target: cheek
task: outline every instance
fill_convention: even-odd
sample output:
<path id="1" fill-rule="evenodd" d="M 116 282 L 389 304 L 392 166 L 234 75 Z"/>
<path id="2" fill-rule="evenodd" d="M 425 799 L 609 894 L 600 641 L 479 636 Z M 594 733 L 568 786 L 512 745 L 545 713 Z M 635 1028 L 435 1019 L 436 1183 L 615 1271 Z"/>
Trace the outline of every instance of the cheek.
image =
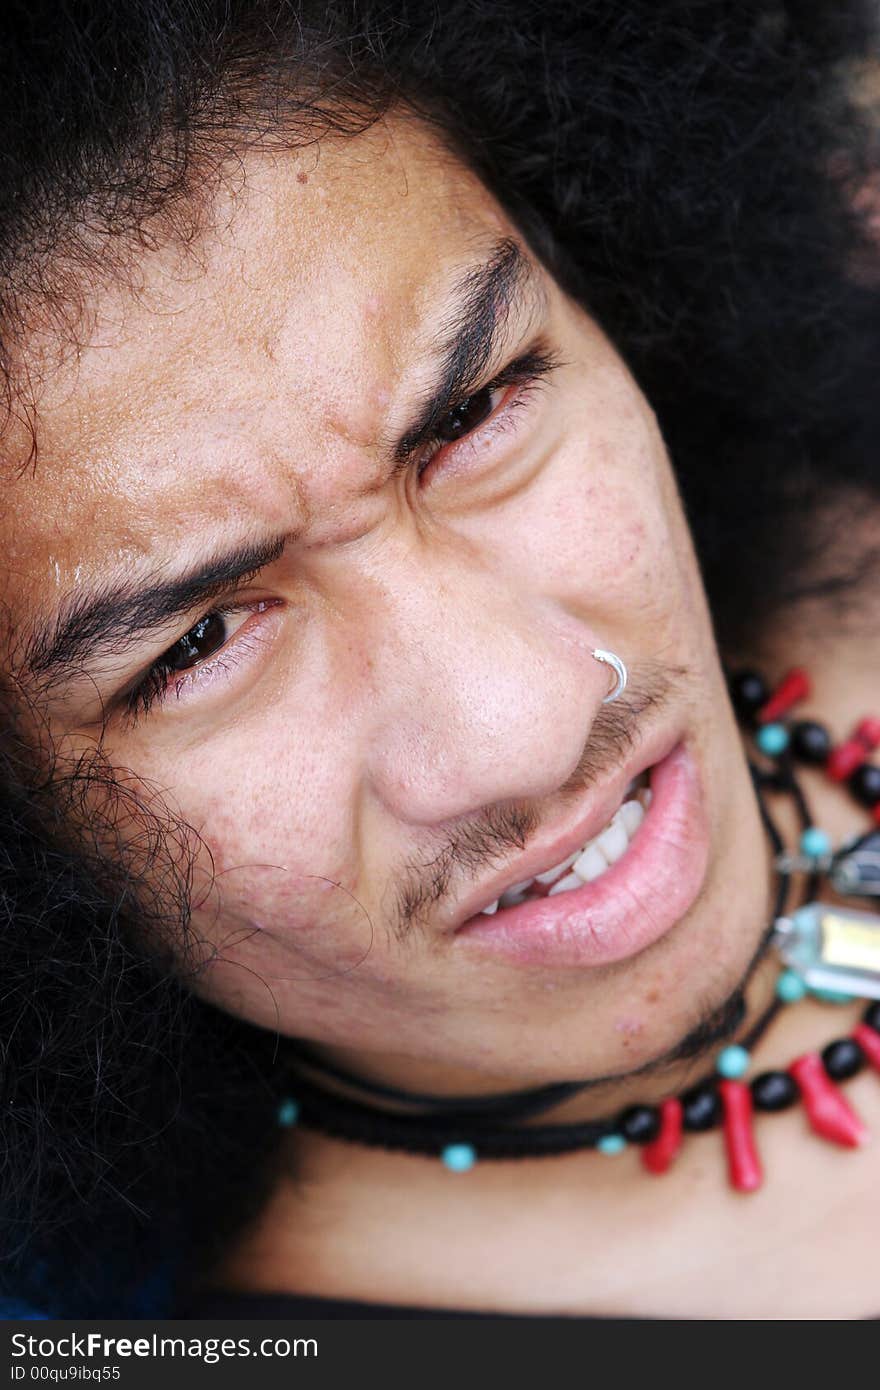
<path id="1" fill-rule="evenodd" d="M 229 900 L 234 886 L 235 896 L 257 908 L 271 898 L 286 915 L 315 909 L 323 916 L 323 899 L 333 884 L 352 891 L 351 837 L 344 834 L 342 807 L 336 818 L 317 812 L 316 805 L 332 805 L 314 794 L 299 798 L 286 795 L 287 782 L 281 771 L 277 782 L 264 778 L 248 788 L 231 784 L 222 804 L 191 820 L 198 824 L 216 878 L 226 884 L 225 895 Z M 263 769 L 273 768 L 269 759 Z"/>
<path id="2" fill-rule="evenodd" d="M 299 1000 L 325 988 L 327 982 L 353 971 L 356 979 L 375 976 L 375 923 L 351 882 L 353 875 L 340 861 L 338 868 L 327 846 L 306 847 L 292 824 L 287 832 L 260 833 L 260 825 L 241 824 L 221 834 L 215 826 L 205 825 L 203 834 L 210 852 L 201 856 L 194 883 L 193 931 L 199 943 L 198 957 L 210 963 L 206 989 L 216 1001 L 232 1005 L 246 1016 L 260 1022 L 266 982 Z M 238 992 L 249 1001 L 247 1008 L 234 1003 Z M 278 842 L 287 839 L 286 854 Z"/>
<path id="3" fill-rule="evenodd" d="M 356 888 L 355 836 L 352 827 L 350 764 L 344 739 L 315 738 L 314 722 L 298 723 L 292 716 L 284 721 L 264 715 L 250 718 L 233 733 L 223 730 L 208 742 L 205 753 L 191 748 L 173 759 L 154 759 L 149 770 L 150 783 L 166 787 L 169 812 L 192 826 L 202 841 L 192 899 L 200 906 L 200 921 L 224 929 L 249 925 L 263 932 L 294 930 L 306 946 L 317 925 L 336 918 L 355 923 L 356 945 L 363 934 L 356 924 L 363 915 L 352 895 Z"/>
<path id="4" fill-rule="evenodd" d="M 556 450 L 515 520 L 517 567 L 521 575 L 526 564 L 544 592 L 564 602 L 589 606 L 592 615 L 610 620 L 643 615 L 650 623 L 679 611 L 684 589 L 689 589 L 699 576 L 689 550 L 685 520 L 655 421 L 626 377 L 609 370 L 607 389 L 577 400 L 570 407 Z"/>
<path id="5" fill-rule="evenodd" d="M 204 890 L 194 912 L 194 928 L 201 937 L 235 959 L 263 969 L 280 970 L 279 977 L 305 982 L 322 977 L 327 971 L 353 968 L 363 962 L 371 947 L 373 931 L 368 910 L 339 878 L 301 872 L 296 867 L 267 863 L 235 863 L 223 868 L 203 862 L 200 867 Z"/>
<path id="6" fill-rule="evenodd" d="M 191 985 L 204 998 L 254 1024 L 340 1044 L 385 1031 L 391 1013 L 418 1010 L 421 1027 L 431 1010 L 448 1011 L 448 1001 L 434 999 L 431 982 L 420 970 L 412 975 L 390 947 L 386 931 L 377 930 L 377 918 L 342 879 L 309 874 L 294 866 L 235 862 L 236 852 L 219 842 L 209 892 L 193 916 L 197 963 L 202 964 Z"/>

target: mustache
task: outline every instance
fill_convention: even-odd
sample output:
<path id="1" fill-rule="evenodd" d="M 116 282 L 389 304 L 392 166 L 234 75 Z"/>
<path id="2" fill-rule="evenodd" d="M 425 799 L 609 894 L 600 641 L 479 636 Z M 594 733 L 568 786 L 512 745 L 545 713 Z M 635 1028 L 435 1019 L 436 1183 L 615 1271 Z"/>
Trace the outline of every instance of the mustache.
<path id="1" fill-rule="evenodd" d="M 642 717 L 650 711 L 661 712 L 667 709 L 690 675 L 688 668 L 646 661 L 630 667 L 627 688 L 616 701 L 598 708 L 574 772 L 556 792 L 554 810 L 529 802 L 487 806 L 481 813 L 448 833 L 428 857 L 420 856 L 406 862 L 397 880 L 390 920 L 391 929 L 400 942 L 415 928 L 428 926 L 438 906 L 448 898 L 453 887 L 465 877 L 474 878 L 514 852 L 522 852 L 543 826 L 559 816 L 559 803 L 575 799 L 608 780 L 642 740 Z"/>

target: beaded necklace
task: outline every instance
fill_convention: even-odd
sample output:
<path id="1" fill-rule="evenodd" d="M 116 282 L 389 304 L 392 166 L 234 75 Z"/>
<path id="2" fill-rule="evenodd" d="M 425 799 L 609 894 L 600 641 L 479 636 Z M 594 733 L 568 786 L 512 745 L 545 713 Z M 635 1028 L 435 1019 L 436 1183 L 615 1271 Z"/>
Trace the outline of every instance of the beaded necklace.
<path id="1" fill-rule="evenodd" d="M 737 1191 L 750 1192 L 762 1186 L 762 1170 L 753 1132 L 753 1112 L 778 1113 L 802 1102 L 809 1126 L 819 1137 L 845 1147 L 859 1147 L 868 1131 L 837 1085 L 870 1065 L 880 1073 L 880 915 L 818 902 L 817 893 L 825 876 L 839 895 L 869 899 L 880 896 L 880 829 L 846 840 L 835 852 L 829 836 L 815 825 L 795 773 L 796 761 L 823 767 L 833 782 L 844 783 L 880 828 L 880 771 L 867 757 L 880 743 L 880 719 L 863 719 L 848 740 L 835 747 L 826 728 L 814 721 L 784 722 L 784 716 L 811 692 L 808 673 L 797 667 L 772 692 L 758 672 L 744 670 L 728 676 L 731 698 L 767 765 L 749 764 L 764 828 L 771 843 L 778 883 L 772 918 L 753 961 L 754 967 L 770 947 L 778 951 L 782 965 L 773 1000 L 741 1042 L 720 1049 L 712 1071 L 681 1095 L 653 1104 L 633 1104 L 607 1119 L 575 1123 L 517 1126 L 582 1090 L 589 1082 L 565 1082 L 489 1096 L 445 1097 L 410 1092 L 360 1078 L 318 1056 L 305 1040 L 293 1040 L 288 1056 L 291 1066 L 276 1113 L 280 1127 L 306 1126 L 343 1140 L 438 1158 L 449 1171 L 461 1173 L 483 1160 L 550 1156 L 588 1148 L 610 1157 L 636 1145 L 646 1171 L 658 1175 L 670 1169 L 686 1134 L 722 1129 L 730 1183 Z M 752 1049 L 780 1011 L 808 995 L 830 1005 L 870 996 L 861 1021 L 848 1036 L 835 1038 L 821 1050 L 794 1058 L 786 1070 L 766 1071 L 746 1081 Z M 767 789 L 791 794 L 802 826 L 797 851 L 788 851 L 764 801 Z M 793 870 L 807 873 L 805 901 L 790 914 L 785 913 Z M 321 1075 L 379 1102 L 378 1106 L 319 1085 Z M 391 1101 L 396 1109 L 380 1109 L 382 1102 Z"/>

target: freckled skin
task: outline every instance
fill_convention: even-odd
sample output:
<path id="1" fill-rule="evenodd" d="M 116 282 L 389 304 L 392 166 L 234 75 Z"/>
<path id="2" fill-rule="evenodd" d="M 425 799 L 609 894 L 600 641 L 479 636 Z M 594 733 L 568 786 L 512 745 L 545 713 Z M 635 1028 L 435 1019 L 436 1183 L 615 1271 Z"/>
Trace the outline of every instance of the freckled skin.
<path id="1" fill-rule="evenodd" d="M 722 1000 L 750 960 L 766 914 L 766 886 L 741 866 L 763 861 L 764 844 L 724 687 L 696 563 L 666 452 L 647 403 L 599 327 L 542 272 L 542 329 L 564 363 L 512 416 L 517 426 L 445 451 L 422 486 L 406 475 L 384 483 L 381 444 L 404 425 L 427 383 L 426 344 L 438 329 L 450 285 L 501 232 L 518 235 L 481 185 L 410 126 L 388 141 L 381 128 L 351 143 L 327 142 L 306 183 L 294 157 L 248 156 L 246 189 L 229 195 L 199 247 L 198 267 L 171 246 L 144 256 L 138 297 L 111 285 L 92 296 L 91 333 L 76 361 L 49 379 L 40 402 L 40 488 L 26 477 L 11 493 L 17 539 L 30 557 L 6 595 L 20 614 L 51 611 L 59 591 L 47 557 L 60 567 L 60 588 L 203 553 L 232 533 L 302 528 L 302 537 L 243 594 L 275 605 L 253 631 L 257 654 L 213 684 L 202 676 L 131 727 L 113 717 L 102 735 L 108 756 L 154 787 L 202 835 L 218 874 L 194 921 L 219 954 L 198 988 L 257 1023 L 304 1035 L 397 1077 L 443 1087 L 518 1085 L 625 1070 L 651 1061 L 676 1043 L 706 1004 Z M 517 971 L 498 962 L 468 962 L 449 948 L 456 903 L 499 866 L 496 859 L 452 871 L 443 900 L 402 933 L 394 915 L 404 881 L 425 870 L 447 840 L 493 808 L 524 807 L 539 828 L 566 824 L 577 802 L 560 794 L 590 739 L 608 677 L 589 653 L 608 646 L 629 661 L 634 690 L 650 665 L 677 672 L 666 708 L 647 717 L 688 735 L 707 782 L 726 789 L 711 805 L 712 869 L 701 900 L 673 933 L 644 956 L 596 971 Z M 53 714 L 72 751 L 96 738 L 82 691 Z M 659 979 L 664 997 L 636 1034 L 621 1033 L 614 1020 Z M 535 329 L 534 314 L 510 327 L 509 361 Z M 141 665 L 183 634 L 187 622 L 139 659 Z M 732 904 L 723 885 L 738 874 L 744 889 Z M 109 696 L 122 677 L 114 669 L 100 687 Z"/>

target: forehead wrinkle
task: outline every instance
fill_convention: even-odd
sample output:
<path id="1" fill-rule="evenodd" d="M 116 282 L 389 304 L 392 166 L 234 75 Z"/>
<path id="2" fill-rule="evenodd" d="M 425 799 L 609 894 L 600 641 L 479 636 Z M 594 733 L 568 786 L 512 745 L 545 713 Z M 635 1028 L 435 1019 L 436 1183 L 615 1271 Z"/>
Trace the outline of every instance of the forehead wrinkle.
<path id="1" fill-rule="evenodd" d="M 369 417 L 353 420 L 329 410 L 325 424 L 345 449 L 328 448 L 309 428 L 302 433 L 302 454 L 296 459 L 290 446 L 286 410 L 270 422 L 261 422 L 271 439 L 259 440 L 259 452 L 246 449 L 241 441 L 260 434 L 247 412 L 209 402 L 209 428 L 178 391 L 165 418 L 150 434 L 174 433 L 174 450 L 153 449 L 139 460 L 127 439 L 101 457 L 95 446 L 109 421 L 89 419 L 85 401 L 77 403 L 91 436 L 81 442 L 85 447 L 65 463 L 78 471 L 78 491 L 99 531 L 112 529 L 117 566 L 162 559 L 195 532 L 214 529 L 220 500 L 231 524 L 257 516 L 271 529 L 305 529 L 313 513 L 309 484 L 317 484 L 315 503 L 334 490 L 334 503 L 342 501 L 352 482 L 366 493 L 385 476 L 377 451 L 379 426 L 395 393 L 405 336 L 394 334 L 393 313 L 382 313 L 382 297 L 371 293 L 359 300 L 361 322 L 373 329 L 374 350 L 381 347 L 383 361 L 376 367 L 372 386 L 365 394 Z M 64 544 L 63 516 L 68 512 L 68 500 L 61 494 L 59 515 L 48 578 L 54 591 L 77 570 L 77 580 L 106 570 L 108 555 L 103 545 L 90 557 L 81 532 L 69 531 Z M 399 304 L 409 326 L 425 326 L 417 310 L 430 302 L 427 324 L 438 322 L 449 305 L 448 287 L 466 283 L 472 267 L 450 273 L 446 266 L 415 296 L 409 278 L 396 284 L 392 312 Z M 66 560 L 67 576 L 56 574 L 58 559 Z"/>
<path id="2" fill-rule="evenodd" d="M 444 289 L 468 254 L 490 246 L 509 225 L 473 175 L 417 143 L 407 154 L 408 199 L 421 188 L 436 213 L 438 257 L 405 231 L 406 210 L 388 191 L 373 157 L 358 171 L 353 144 L 307 184 L 309 203 L 288 159 L 249 166 L 248 187 L 275 216 L 256 223 L 230 216 L 207 241 L 194 276 L 191 258 L 177 265 L 172 251 L 144 258 L 144 295 L 126 305 L 124 287 L 108 288 L 111 299 L 94 342 L 98 372 L 61 381 L 61 395 L 70 402 L 62 413 L 57 393 L 47 402 L 53 412 L 52 471 L 64 480 L 35 502 L 39 549 L 69 550 L 70 568 L 90 557 L 99 567 L 108 553 L 87 555 L 99 506 L 105 544 L 148 554 L 156 550 L 155 517 L 161 510 L 162 540 L 216 516 L 218 493 L 234 491 L 262 471 L 262 485 L 228 500 L 233 511 L 282 511 L 306 516 L 313 483 L 353 478 L 350 445 L 367 452 L 357 461 L 358 477 L 365 478 L 380 419 L 400 408 L 402 375 L 439 316 Z M 229 417 L 241 410 L 239 436 L 245 435 L 249 458 L 223 440 L 216 456 L 200 451 L 195 465 L 185 448 L 187 434 L 205 437 L 202 419 L 216 415 L 221 404 Z M 336 385 L 330 419 L 343 427 L 331 452 L 325 416 L 327 348 Z M 334 213 L 334 179 L 348 178 L 357 175 Z M 112 328 L 129 337 L 131 351 L 118 352 Z M 156 499 L 160 472 L 169 476 L 172 489 Z M 351 360 L 351 326 L 361 347 Z M 469 204 L 466 183 L 479 195 Z M 373 364 L 366 385 L 365 362 Z"/>
<path id="3" fill-rule="evenodd" d="M 282 371 L 287 360 L 287 393 L 291 377 L 296 381 L 297 401 L 304 407 L 308 426 L 313 430 L 315 469 L 326 471 L 326 460 L 322 455 L 322 441 L 332 441 L 369 454 L 376 452 L 390 404 L 395 400 L 408 363 L 413 360 L 418 322 L 416 304 L 418 281 L 400 267 L 380 282 L 374 272 L 360 280 L 348 270 L 334 277 L 320 307 L 304 324 L 291 306 L 291 321 L 274 347 L 275 359 Z"/>
<path id="4" fill-rule="evenodd" d="M 266 457 L 239 461 L 210 453 L 197 470 L 174 458 L 157 461 L 155 474 L 161 473 L 161 488 L 146 485 L 128 492 L 127 504 L 120 515 L 119 490 L 112 485 L 112 469 L 105 469 L 104 486 L 94 486 L 85 504 L 92 522 L 88 529 L 64 525 L 64 495 L 56 495 L 54 513 L 43 514 L 42 545 L 28 544 L 17 567 L 16 594 L 9 593 L 16 626 L 30 624 L 38 611 L 54 612 L 60 600 L 85 589 L 108 583 L 113 576 L 128 577 L 147 569 L 161 568 L 185 555 L 197 557 L 222 544 L 224 537 L 251 534 L 279 534 L 298 530 L 306 520 L 294 471 Z"/>

